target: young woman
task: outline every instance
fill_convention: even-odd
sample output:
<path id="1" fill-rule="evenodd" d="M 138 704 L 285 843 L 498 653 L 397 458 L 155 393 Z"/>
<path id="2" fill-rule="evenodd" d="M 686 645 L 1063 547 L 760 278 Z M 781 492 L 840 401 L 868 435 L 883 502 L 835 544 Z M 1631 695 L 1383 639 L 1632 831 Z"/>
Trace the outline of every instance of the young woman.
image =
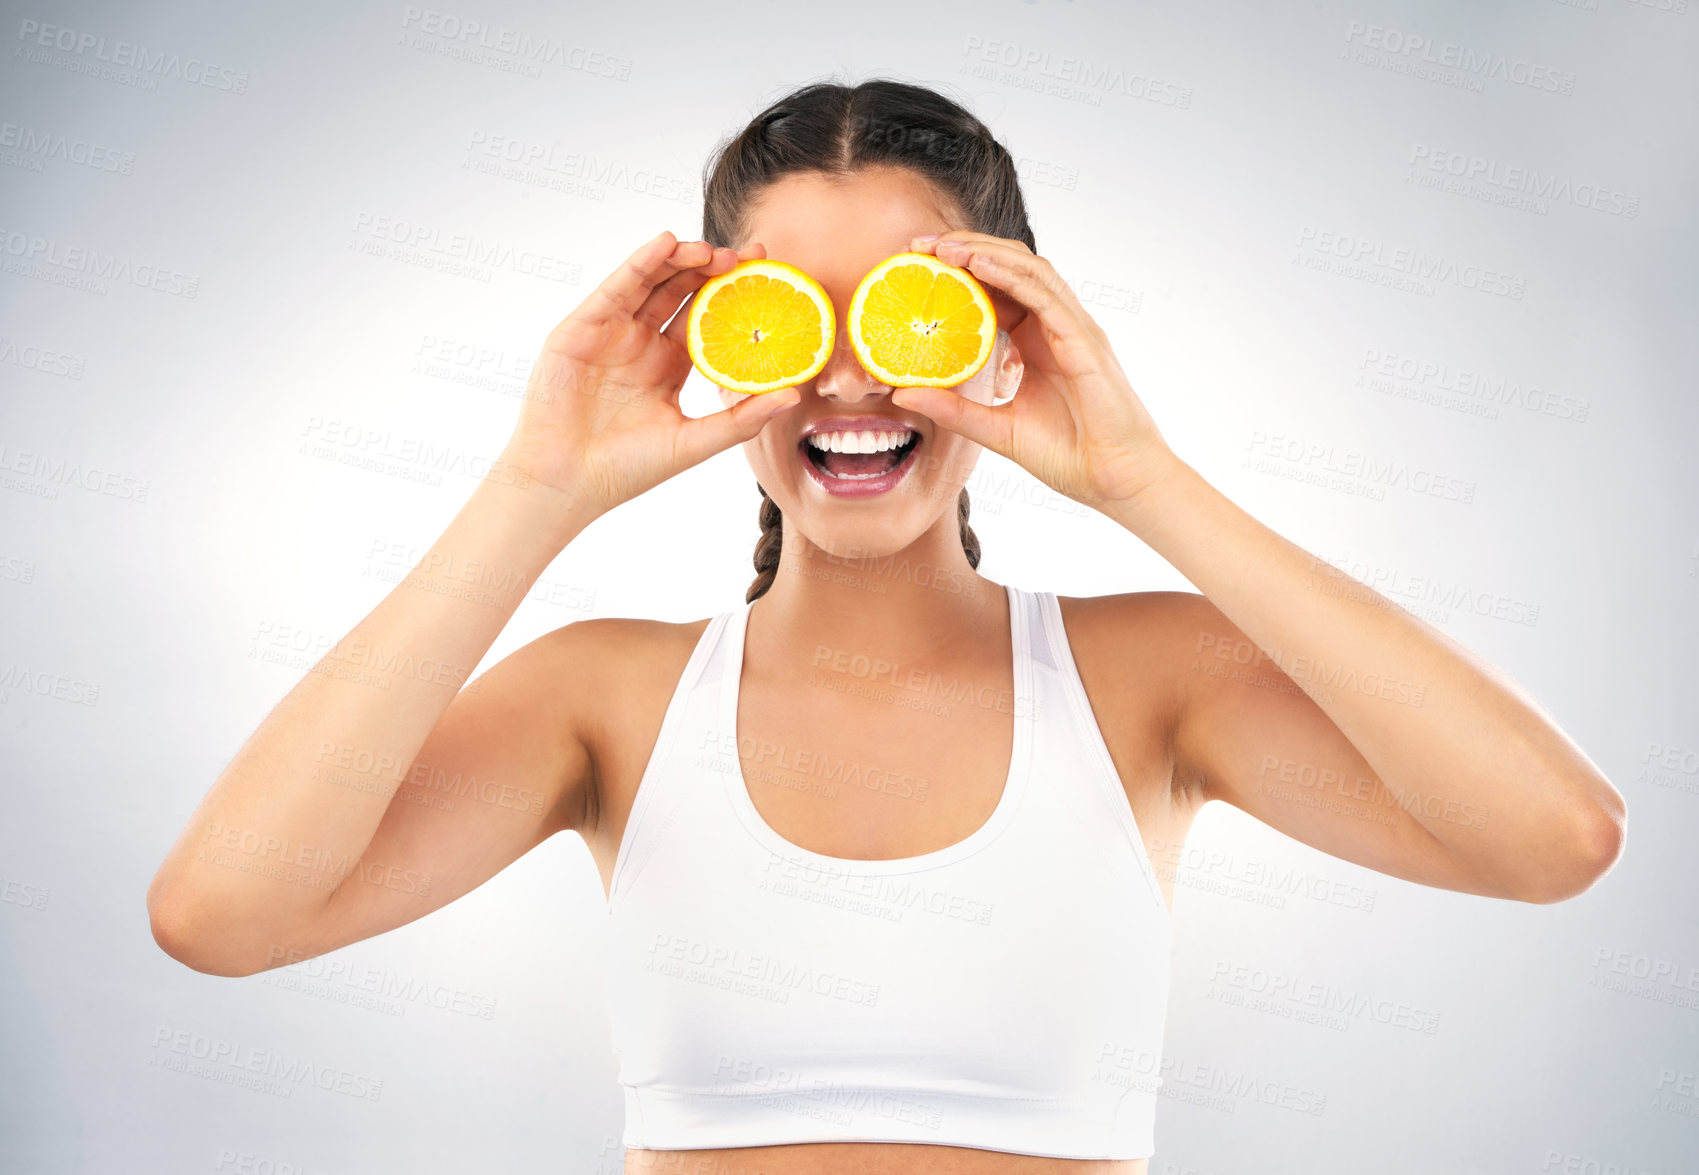
<path id="1" fill-rule="evenodd" d="M 1011 157 L 970 113 L 926 88 L 876 81 L 808 86 L 775 103 L 719 151 L 707 176 L 703 241 L 661 235 L 640 248 L 548 336 L 510 444 L 429 554 L 264 721 L 203 799 L 147 894 L 155 939 L 179 961 L 211 975 L 249 975 L 383 933 L 455 900 L 558 831 L 578 832 L 600 868 L 613 929 L 608 990 L 626 1105 L 627 1169 L 777 1175 L 847 1172 L 1143 1175 L 1152 1150 L 1168 980 L 1172 872 L 1152 865 L 1218 799 L 1321 851 L 1416 883 L 1518 901 L 1555 902 L 1583 892 L 1616 860 L 1624 836 L 1624 801 L 1575 744 L 1516 686 L 1435 629 L 1299 549 L 1234 506 L 1170 450 L 1123 374 L 1106 336 L 1035 248 Z M 744 258 L 792 262 L 823 284 L 841 315 L 858 280 L 883 258 L 908 249 L 969 268 L 994 295 L 1003 332 L 986 368 L 951 390 L 878 385 L 857 363 L 840 321 L 838 351 L 817 379 L 691 420 L 676 405 L 689 362 L 682 335 L 691 293 Z M 461 690 L 533 580 L 592 519 L 738 442 L 762 491 L 758 576 L 743 605 L 691 624 L 600 618 L 567 625 L 521 648 Z M 1202 590 L 1069 598 L 985 580 L 963 487 L 983 446 L 1127 527 Z M 488 569 L 483 597 L 459 589 L 472 565 Z"/>

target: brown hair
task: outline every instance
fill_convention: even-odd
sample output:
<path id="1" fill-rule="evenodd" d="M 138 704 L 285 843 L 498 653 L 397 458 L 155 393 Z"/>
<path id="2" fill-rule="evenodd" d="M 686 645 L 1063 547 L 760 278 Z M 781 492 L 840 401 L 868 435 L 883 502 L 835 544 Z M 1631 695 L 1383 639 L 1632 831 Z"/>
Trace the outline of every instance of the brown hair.
<path id="1" fill-rule="evenodd" d="M 1036 246 L 1012 157 L 979 119 L 959 104 L 928 88 L 879 78 L 853 86 L 825 82 L 806 85 L 776 100 L 715 150 L 704 170 L 703 239 L 730 248 L 745 237 L 749 207 L 762 189 L 782 176 L 807 171 L 843 176 L 874 166 L 904 166 L 931 181 L 962 215 L 969 229 Z M 748 603 L 770 589 L 780 562 L 782 513 L 759 482 L 761 534 L 753 553 L 757 575 L 745 596 Z M 965 486 L 959 495 L 957 515 L 964 551 L 972 567 L 978 567 L 981 546 L 968 523 L 969 499 Z"/>

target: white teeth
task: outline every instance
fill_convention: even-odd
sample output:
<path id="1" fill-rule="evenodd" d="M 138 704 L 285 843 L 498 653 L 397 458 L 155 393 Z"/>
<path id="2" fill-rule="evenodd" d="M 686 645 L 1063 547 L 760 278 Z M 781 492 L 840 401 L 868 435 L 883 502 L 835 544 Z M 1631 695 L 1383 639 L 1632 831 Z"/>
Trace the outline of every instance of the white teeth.
<path id="1" fill-rule="evenodd" d="M 851 453 L 874 453 L 900 447 L 911 439 L 913 432 L 907 428 L 887 431 L 817 432 L 808 436 L 807 442 L 815 448 L 834 452 Z"/>

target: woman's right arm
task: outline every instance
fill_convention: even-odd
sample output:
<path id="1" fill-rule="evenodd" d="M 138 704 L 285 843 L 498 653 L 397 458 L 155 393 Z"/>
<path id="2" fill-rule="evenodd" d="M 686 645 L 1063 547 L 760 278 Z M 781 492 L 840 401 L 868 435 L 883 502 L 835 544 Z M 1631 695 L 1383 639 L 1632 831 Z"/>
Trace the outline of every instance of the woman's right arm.
<path id="1" fill-rule="evenodd" d="M 610 635 L 604 622 L 578 622 L 531 642 L 461 689 L 540 573 L 594 518 L 711 455 L 757 434 L 769 418 L 798 401 L 793 391 L 748 397 L 735 406 L 694 420 L 681 413 L 676 398 L 689 369 L 680 305 L 708 278 L 764 251 L 758 244 L 738 255 L 664 234 L 642 247 L 551 332 L 531 376 L 515 432 L 498 460 L 421 562 L 283 698 L 239 750 L 198 806 L 147 890 L 154 939 L 173 957 L 205 973 L 238 976 L 286 965 L 412 921 L 468 892 L 555 832 L 580 826 L 593 805 L 593 766 L 580 727 L 595 696 L 594 674 L 607 668 Z"/>

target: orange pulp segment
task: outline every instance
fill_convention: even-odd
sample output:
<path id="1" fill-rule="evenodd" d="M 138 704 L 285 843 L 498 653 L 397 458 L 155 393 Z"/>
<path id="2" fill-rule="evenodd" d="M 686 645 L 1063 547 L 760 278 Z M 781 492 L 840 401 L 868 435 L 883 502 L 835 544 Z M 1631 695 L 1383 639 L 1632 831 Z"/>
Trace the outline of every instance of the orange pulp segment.
<path id="1" fill-rule="evenodd" d="M 831 355 L 835 338 L 835 313 L 828 295 L 820 284 L 797 267 L 775 260 L 754 258 L 706 282 L 693 298 L 687 325 L 687 345 L 692 362 L 706 378 L 726 389 L 749 394 L 765 393 L 803 383 L 818 374 Z"/>
<path id="2" fill-rule="evenodd" d="M 899 253 L 881 262 L 864 277 L 851 298 L 845 326 L 861 366 L 882 383 L 892 387 L 953 386 L 973 377 L 984 365 L 992 352 L 997 330 L 994 308 L 983 286 L 967 270 L 946 264 L 931 254 Z"/>

